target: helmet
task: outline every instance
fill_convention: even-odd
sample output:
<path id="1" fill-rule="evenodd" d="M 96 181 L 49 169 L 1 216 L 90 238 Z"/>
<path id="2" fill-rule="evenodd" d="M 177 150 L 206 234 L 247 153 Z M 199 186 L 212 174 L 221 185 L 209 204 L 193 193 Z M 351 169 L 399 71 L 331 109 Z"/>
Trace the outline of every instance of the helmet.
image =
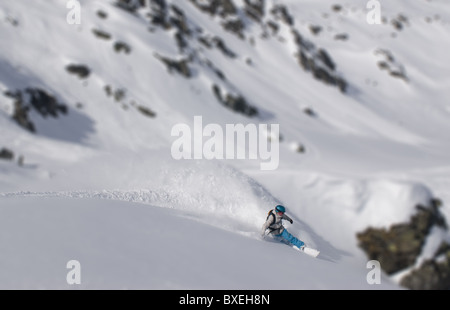
<path id="1" fill-rule="evenodd" d="M 278 213 L 279 212 L 285 213 L 285 211 L 286 211 L 284 206 L 281 205 L 277 205 L 275 209 Z"/>

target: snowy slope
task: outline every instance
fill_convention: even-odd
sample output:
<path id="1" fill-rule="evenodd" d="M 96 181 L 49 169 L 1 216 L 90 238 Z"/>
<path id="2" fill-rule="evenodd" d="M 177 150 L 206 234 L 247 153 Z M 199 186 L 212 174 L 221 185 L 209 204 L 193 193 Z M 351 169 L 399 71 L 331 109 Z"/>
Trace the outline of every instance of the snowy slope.
<path id="1" fill-rule="evenodd" d="M 222 28 L 222 18 L 203 13 L 189 1 L 167 1 L 183 11 L 192 32 L 186 51 L 180 51 L 175 42 L 176 28 L 165 30 L 149 23 L 147 7 L 132 14 L 114 5 L 115 1 L 81 1 L 82 24 L 68 25 L 66 0 L 19 0 L 0 3 L 0 150 L 4 147 L 15 152 L 15 161 L 0 160 L 1 239 L 2 261 L 2 287 L 33 288 L 65 287 L 65 262 L 80 257 L 86 288 L 338 288 L 374 288 L 366 283 L 366 257 L 357 245 L 355 234 L 369 226 L 384 227 L 407 220 L 416 206 L 438 196 L 443 202 L 442 212 L 450 220 L 450 178 L 449 65 L 446 52 L 449 47 L 450 8 L 445 1 L 382 1 L 382 25 L 369 25 L 366 21 L 367 9 L 362 1 L 267 1 L 263 21 L 276 21 L 280 28 L 276 34 L 246 16 L 245 40 Z M 172 127 L 182 122 L 193 128 L 194 116 L 202 115 L 204 124 L 280 124 L 280 166 L 274 171 L 260 171 L 260 160 L 174 160 L 171 155 Z M 322 253 L 322 259 L 313 260 L 279 244 L 259 241 L 258 233 L 269 209 L 283 202 L 296 223 L 288 229 Z M 2 94 L 30 87 L 45 89 L 68 107 L 68 114 L 53 118 L 29 111 L 37 133 L 28 132 L 13 121 L 15 99 Z M 327 50 L 336 64 L 338 73 L 350 84 L 346 93 L 316 80 L 298 64 L 292 28 L 316 46 Z M 261 113 L 251 118 L 221 106 L 211 89 L 220 84 L 221 90 L 242 95 Z M 159 58 L 190 59 L 191 78 L 169 71 Z M 229 57 L 217 48 L 206 48 L 198 38 L 219 36 L 237 57 Z M 264 268 L 281 258 L 285 263 L 281 283 L 270 282 Z M 270 12 L 277 4 L 285 4 L 296 21 L 292 27 L 276 19 Z M 86 65 L 91 72 L 84 80 L 66 71 L 69 64 Z M 381 62 L 405 74 L 406 79 L 395 77 L 379 67 Z M 132 48 L 130 54 L 113 50 L 116 42 L 124 42 Z M 407 18 L 400 31 L 391 23 L 401 15 Z M 125 90 L 122 98 L 116 100 L 107 90 Z M 377 288 L 395 288 L 387 276 Z M 138 107 L 152 110 L 157 117 L 145 116 Z M 98 38 L 92 30 L 108 33 L 109 39 Z M 108 271 L 118 264 L 121 273 L 115 276 Z M 320 25 L 321 31 L 313 35 L 310 27 Z M 19 155 L 25 158 L 21 168 L 16 163 Z M 347 40 L 335 39 L 339 34 L 347 34 Z M 305 146 L 305 153 L 295 152 L 298 146 Z M 438 239 L 450 240 L 446 231 Z M 245 1 L 234 1 L 242 9 Z M 430 244 L 430 253 L 439 246 Z M 122 255 L 113 255 L 117 246 Z M 224 81 L 213 68 L 226 77 Z M 30 263 L 29 256 L 39 257 Z"/>
<path id="2" fill-rule="evenodd" d="M 71 268 L 65 268 L 68 261 L 77 260 L 80 264 L 80 287 L 84 289 L 351 289 L 371 288 L 366 281 L 367 270 L 364 265 L 356 267 L 346 264 L 338 264 L 332 259 L 313 259 L 284 245 L 241 236 L 200 222 L 190 213 L 126 202 L 88 198 L 78 199 L 38 197 L 3 197 L 1 225 L 3 231 L 0 242 L 3 253 L 10 253 L 1 257 L 1 265 L 9 268 L 1 268 L 2 289 L 69 289 L 66 278 Z M 383 277 L 382 284 L 374 288 L 388 289 L 396 287 Z M 325 282 L 319 274 L 330 274 Z M 274 269 L 278 275 L 276 282 L 273 277 Z"/>

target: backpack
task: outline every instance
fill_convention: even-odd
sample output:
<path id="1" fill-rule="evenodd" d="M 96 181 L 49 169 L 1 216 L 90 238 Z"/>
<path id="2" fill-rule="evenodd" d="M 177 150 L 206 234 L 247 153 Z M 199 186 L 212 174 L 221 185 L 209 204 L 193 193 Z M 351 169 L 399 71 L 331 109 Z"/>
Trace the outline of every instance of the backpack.
<path id="1" fill-rule="evenodd" d="M 269 229 L 272 231 L 276 229 L 271 229 L 270 226 L 271 226 L 275 223 L 276 219 L 276 217 L 274 213 L 273 214 L 273 210 L 270 210 L 268 213 L 266 220 L 267 221 L 271 215 L 272 217 L 273 215 L 273 220 L 271 224 L 269 225 Z"/>

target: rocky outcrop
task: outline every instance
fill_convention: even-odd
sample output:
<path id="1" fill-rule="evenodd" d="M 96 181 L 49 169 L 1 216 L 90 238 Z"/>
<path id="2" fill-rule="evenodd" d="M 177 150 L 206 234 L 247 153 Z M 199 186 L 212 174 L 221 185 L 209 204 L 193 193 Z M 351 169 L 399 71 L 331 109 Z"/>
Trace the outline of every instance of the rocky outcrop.
<path id="1" fill-rule="evenodd" d="M 2 148 L 1 150 L 0 148 L 0 159 L 5 160 L 12 160 L 14 159 L 14 155 L 13 151 L 10 150 L 6 148 Z"/>
<path id="2" fill-rule="evenodd" d="M 21 97 L 19 97 L 15 100 L 14 104 L 14 108 L 12 116 L 12 118 L 18 125 L 27 130 L 34 133 L 36 131 L 34 123 L 30 120 L 29 115 L 28 115 L 30 107 L 23 104 Z"/>
<path id="3" fill-rule="evenodd" d="M 223 95 L 221 90 L 218 85 L 214 84 L 212 88 L 213 92 L 216 97 L 218 101 L 228 108 L 235 112 L 243 114 L 250 117 L 256 116 L 258 114 L 258 110 L 254 107 L 250 105 L 244 97 L 240 95 L 233 95 L 229 93 L 224 95 Z"/>
<path id="4" fill-rule="evenodd" d="M 192 72 L 199 70 L 213 70 L 223 83 L 212 80 L 214 94 L 220 103 L 234 111 L 250 116 L 258 116 L 258 109 L 248 104 L 248 100 L 242 96 L 243 90 L 231 80 L 226 79 L 223 70 L 209 60 L 208 54 L 204 52 L 204 48 L 211 49 L 216 49 L 231 60 L 240 58 L 239 51 L 232 45 L 217 33 L 212 34 L 202 28 L 184 12 L 185 7 L 173 1 L 159 0 L 138 1 L 128 0 L 117 0 L 117 5 L 150 20 L 150 32 L 171 30 L 175 43 L 178 47 L 179 55 L 169 58 L 155 53 L 155 57 L 161 61 L 167 68 L 169 73 L 176 73 L 186 78 L 192 78 Z M 292 39 L 298 48 L 296 55 L 299 64 L 302 69 L 311 73 L 314 78 L 328 85 L 337 87 L 341 92 L 345 93 L 348 87 L 348 82 L 337 72 L 337 65 L 328 51 L 307 40 L 294 28 L 295 20 L 287 6 L 270 2 L 265 0 L 245 0 L 241 1 L 229 0 L 189 0 L 188 3 L 202 12 L 215 18 L 225 31 L 232 33 L 242 40 L 246 40 L 247 28 L 257 29 L 261 31 L 260 38 L 265 40 L 276 36 L 281 43 Z M 292 34 L 291 38 L 280 37 L 280 28 L 284 26 L 289 28 Z M 221 95 L 221 89 L 232 90 L 233 95 Z M 253 47 L 256 43 L 253 33 L 248 40 Z M 137 10 L 145 7 L 148 10 Z M 251 64 L 251 61 L 247 60 L 247 64 Z"/>
<path id="5" fill-rule="evenodd" d="M 116 0 L 116 5 L 121 8 L 131 13 L 133 13 L 138 9 L 146 5 L 146 0 Z M 153 0 L 151 1 L 156 1 L 154 0 Z"/>
<path id="6" fill-rule="evenodd" d="M 347 81 L 336 72 L 336 65 L 326 50 L 320 48 L 316 48 L 315 44 L 303 38 L 303 36 L 297 31 L 293 29 L 292 33 L 296 44 L 298 48 L 297 57 L 299 63 L 304 70 L 312 73 L 315 78 L 329 85 L 335 86 L 339 88 L 341 92 L 345 93 L 347 89 L 348 85 Z"/>
<path id="7" fill-rule="evenodd" d="M 97 29 L 92 29 L 93 34 L 98 38 L 104 40 L 108 41 L 109 40 L 112 38 L 112 35 L 109 33 L 103 30 Z"/>
<path id="8" fill-rule="evenodd" d="M 271 11 L 272 15 L 275 16 L 276 19 L 279 19 L 289 26 L 294 26 L 294 19 L 290 13 L 289 12 L 286 6 L 282 5 L 275 5 Z"/>
<path id="9" fill-rule="evenodd" d="M 406 269 L 414 267 L 417 262 L 417 258 L 421 255 L 423 247 L 433 228 L 447 229 L 447 225 L 444 217 L 439 210 L 441 204 L 440 200 L 433 199 L 428 206 L 424 206 L 420 205 L 416 206 L 416 211 L 408 223 L 403 223 L 392 225 L 389 229 L 381 228 L 368 228 L 364 231 L 357 234 L 359 245 L 366 253 L 369 259 L 374 260 L 378 260 L 382 269 L 389 275 L 393 274 Z M 433 260 L 426 261 L 414 271 L 408 275 L 404 277 L 401 284 L 409 288 L 418 288 L 443 287 L 450 288 L 449 284 L 449 277 L 437 271 L 448 270 L 449 265 L 448 258 L 441 264 L 437 259 L 440 254 L 440 251 Z M 445 254 L 450 253 L 447 248 Z"/>
<path id="10" fill-rule="evenodd" d="M 119 53 L 124 52 L 125 54 L 129 54 L 131 53 L 131 49 L 130 45 L 126 43 L 121 41 L 118 41 L 114 43 L 114 48 L 115 52 Z"/>
<path id="11" fill-rule="evenodd" d="M 9 162 L 13 162 L 16 156 L 17 158 L 17 163 L 20 167 L 24 166 L 24 156 L 22 155 L 15 156 L 17 155 L 11 150 L 7 148 L 4 147 L 0 149 L 0 160 L 8 161 Z"/>
<path id="12" fill-rule="evenodd" d="M 391 22 L 392 26 L 398 31 L 400 31 L 404 29 L 405 27 L 409 25 L 409 21 L 407 17 L 406 16 L 402 14 L 398 14 L 398 16 L 392 19 Z"/>
<path id="13" fill-rule="evenodd" d="M 244 11 L 248 17 L 252 19 L 257 22 L 261 22 L 265 12 L 265 0 L 244 0 Z"/>
<path id="14" fill-rule="evenodd" d="M 417 290 L 448 290 L 450 287 L 450 246 L 447 242 L 442 242 L 441 245 L 432 258 L 426 260 L 418 267 L 413 269 L 409 274 L 402 278 L 400 284 L 405 287 Z"/>
<path id="15" fill-rule="evenodd" d="M 150 118 L 154 118 L 156 117 L 156 113 L 147 107 L 139 105 L 137 108 L 137 110 L 145 116 Z"/>
<path id="16" fill-rule="evenodd" d="M 388 50 L 383 49 L 379 49 L 375 51 L 375 54 L 383 59 L 378 62 L 378 67 L 382 70 L 386 70 L 392 77 L 399 78 L 407 82 L 409 81 L 406 72 L 404 68 L 394 57 L 392 53 Z"/>
<path id="17" fill-rule="evenodd" d="M 169 72 L 176 72 L 185 77 L 186 78 L 190 78 L 191 76 L 191 71 L 188 65 L 189 60 L 185 59 L 175 60 L 155 54 L 155 57 L 165 64 Z"/>
<path id="18" fill-rule="evenodd" d="M 84 79 L 89 77 L 91 71 L 90 70 L 86 65 L 75 64 L 71 64 L 67 66 L 66 65 L 66 70 L 71 74 L 77 75 L 80 79 Z"/>
<path id="19" fill-rule="evenodd" d="M 13 93 L 9 92 L 9 96 L 14 98 L 14 109 L 12 117 L 17 124 L 31 132 L 37 132 L 34 124 L 29 117 L 29 113 L 32 109 L 45 118 L 50 117 L 56 118 L 62 115 L 66 115 L 68 113 L 68 109 L 66 105 L 58 102 L 56 98 L 45 90 L 38 88 L 27 88 L 21 91 L 20 90 Z"/>
<path id="20" fill-rule="evenodd" d="M 237 14 L 237 9 L 232 0 L 190 0 L 198 9 L 213 16 L 218 15 L 223 18 L 225 18 Z"/>
<path id="21" fill-rule="evenodd" d="M 137 111 L 142 115 L 149 118 L 155 118 L 157 115 L 157 113 L 148 107 L 138 103 L 128 95 L 127 89 L 122 87 L 114 87 L 108 84 L 103 88 L 107 97 L 111 99 L 115 103 L 119 106 L 125 111 L 127 111 L 134 108 Z"/>

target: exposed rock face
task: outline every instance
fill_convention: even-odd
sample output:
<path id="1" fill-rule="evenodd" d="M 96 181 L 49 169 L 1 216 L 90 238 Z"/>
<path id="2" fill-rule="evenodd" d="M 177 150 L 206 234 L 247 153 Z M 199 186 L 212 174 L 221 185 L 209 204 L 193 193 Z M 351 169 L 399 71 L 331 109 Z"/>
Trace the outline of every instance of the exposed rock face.
<path id="1" fill-rule="evenodd" d="M 138 105 L 137 110 L 140 112 L 145 116 L 150 117 L 148 118 L 152 118 L 156 117 L 156 113 L 150 109 L 144 106 L 139 106 Z"/>
<path id="2" fill-rule="evenodd" d="M 281 20 L 285 23 L 290 26 L 293 26 L 294 24 L 294 20 L 293 18 L 288 11 L 288 9 L 283 5 L 275 5 L 271 12 L 276 18 Z"/>
<path id="3" fill-rule="evenodd" d="M 14 107 L 14 111 L 12 117 L 20 126 L 32 132 L 36 131 L 35 126 L 30 119 L 28 112 L 32 109 L 40 114 L 43 118 L 50 117 L 57 118 L 58 116 L 68 114 L 68 109 L 66 105 L 58 102 L 56 98 L 43 89 L 35 88 L 27 88 L 23 91 L 17 91 L 9 95 L 15 98 Z"/>
<path id="4" fill-rule="evenodd" d="M 165 57 L 159 55 L 155 55 L 155 57 L 163 62 L 166 66 L 169 72 L 173 72 L 174 71 L 180 74 L 186 78 L 190 78 L 191 76 L 191 71 L 188 65 L 188 61 L 187 59 L 175 60 Z"/>
<path id="5" fill-rule="evenodd" d="M 406 82 L 410 81 L 409 80 L 407 76 L 406 72 L 403 66 L 397 61 L 389 50 L 379 49 L 375 51 L 375 55 L 378 55 L 384 58 L 378 62 L 378 66 L 381 70 L 385 70 L 393 77 L 402 79 Z"/>
<path id="6" fill-rule="evenodd" d="M 91 71 L 90 70 L 87 66 L 83 65 L 75 64 L 71 64 L 66 67 L 66 69 L 67 71 L 72 74 L 77 75 L 80 79 L 84 79 L 88 77 L 89 76 Z"/>
<path id="7" fill-rule="evenodd" d="M 400 283 L 401 285 L 411 289 L 422 290 L 448 290 L 450 287 L 450 244 L 443 242 L 440 247 L 440 248 L 435 254 L 432 259 L 429 259 L 423 262 L 421 266 L 415 269 L 403 278 Z"/>
<path id="8" fill-rule="evenodd" d="M 261 22 L 265 12 L 265 0 L 244 0 L 245 5 L 244 10 L 247 15 L 248 16 L 252 19 L 258 22 Z"/>
<path id="9" fill-rule="evenodd" d="M 299 63 L 304 70 L 312 72 L 313 76 L 317 79 L 329 85 L 337 86 L 344 94 L 347 90 L 348 84 L 345 79 L 340 76 L 336 71 L 336 65 L 326 50 L 322 49 L 317 49 L 313 43 L 304 39 L 302 35 L 297 31 L 293 29 L 292 33 L 298 48 L 298 52 L 297 55 Z"/>
<path id="10" fill-rule="evenodd" d="M 117 53 L 124 52 L 126 54 L 130 54 L 131 52 L 131 48 L 127 43 L 120 41 L 119 41 L 114 44 L 114 49 Z"/>
<path id="11" fill-rule="evenodd" d="M 146 6 L 145 5 L 146 0 L 117 0 L 116 5 L 121 8 L 130 12 L 131 13 L 133 13 L 140 7 Z M 154 1 L 156 0 L 151 0 Z"/>
<path id="12" fill-rule="evenodd" d="M 98 38 L 104 40 L 108 41 L 109 40 L 112 38 L 111 34 L 108 33 L 108 32 L 98 29 L 92 29 L 93 34 Z"/>
<path id="13" fill-rule="evenodd" d="M 231 15 L 235 15 L 237 13 L 237 9 L 232 0 L 208 0 L 204 1 L 198 0 L 190 0 L 194 5 L 202 11 L 208 13 L 212 15 L 218 15 L 223 18 L 225 18 Z"/>
<path id="14" fill-rule="evenodd" d="M 155 57 L 161 61 L 167 68 L 169 73 L 176 73 L 186 78 L 196 78 L 192 75 L 199 70 L 212 70 L 221 81 L 211 80 L 213 93 L 219 102 L 225 107 L 249 117 L 258 116 L 258 110 L 250 98 L 243 97 L 244 90 L 232 80 L 226 78 L 222 69 L 210 61 L 208 54 L 203 52 L 204 48 L 217 50 L 230 60 L 239 59 L 239 51 L 227 41 L 216 34 L 212 34 L 202 28 L 183 11 L 185 7 L 174 1 L 158 0 L 116 0 L 116 5 L 136 15 L 140 14 L 149 20 L 150 31 L 172 31 L 179 52 L 178 56 L 169 58 L 155 53 Z M 261 39 L 266 40 L 278 36 L 281 27 L 289 27 L 293 36 L 279 41 L 293 40 L 298 48 L 296 56 L 300 67 L 311 74 L 314 78 L 328 85 L 337 87 L 341 92 L 345 93 L 349 84 L 337 71 L 337 65 L 328 51 L 318 47 L 312 42 L 307 40 L 294 28 L 296 21 L 286 5 L 275 4 L 265 0 L 189 0 L 188 3 L 200 11 L 215 18 L 221 27 L 244 41 L 249 34 L 248 42 L 255 47 L 254 34 L 246 33 L 247 29 L 257 30 L 261 32 Z M 111 37 L 100 32 L 96 34 L 105 39 Z M 128 52 L 124 47 L 120 51 Z M 116 43 L 115 47 L 118 52 L 119 48 Z"/>
<path id="15" fill-rule="evenodd" d="M 435 199 L 431 201 L 429 206 L 416 206 L 417 212 L 413 215 L 408 223 L 404 223 L 393 225 L 387 230 L 383 229 L 368 228 L 363 232 L 357 234 L 359 245 L 366 253 L 371 260 L 379 260 L 382 269 L 388 274 L 391 275 L 399 271 L 412 267 L 416 264 L 418 258 L 421 253 L 426 240 L 433 227 L 447 229 L 447 225 L 444 217 L 438 209 L 441 203 Z M 442 250 L 438 252 L 433 260 L 426 261 L 415 271 L 403 278 L 401 284 L 409 288 L 432 288 L 443 287 L 450 288 L 449 282 L 450 280 L 450 250 L 445 251 L 447 259 L 442 263 L 438 262 L 437 258 Z"/>
<path id="16" fill-rule="evenodd" d="M 220 103 L 221 103 L 225 106 L 234 111 L 245 115 L 250 117 L 258 115 L 258 111 L 255 107 L 251 106 L 243 96 L 239 95 L 225 94 L 227 95 L 223 96 L 220 87 L 214 84 L 212 88 L 214 94 Z"/>
<path id="17" fill-rule="evenodd" d="M 14 158 L 14 153 L 10 150 L 6 148 L 2 148 L 1 150 L 0 148 L 0 159 L 7 160 L 13 160 Z"/>
<path id="18" fill-rule="evenodd" d="M 24 106 L 21 97 L 18 97 L 14 103 L 14 111 L 12 117 L 15 122 L 20 126 L 30 131 L 31 132 L 36 132 L 35 127 L 34 125 L 29 118 L 28 114 L 29 110 L 29 106 Z"/>

